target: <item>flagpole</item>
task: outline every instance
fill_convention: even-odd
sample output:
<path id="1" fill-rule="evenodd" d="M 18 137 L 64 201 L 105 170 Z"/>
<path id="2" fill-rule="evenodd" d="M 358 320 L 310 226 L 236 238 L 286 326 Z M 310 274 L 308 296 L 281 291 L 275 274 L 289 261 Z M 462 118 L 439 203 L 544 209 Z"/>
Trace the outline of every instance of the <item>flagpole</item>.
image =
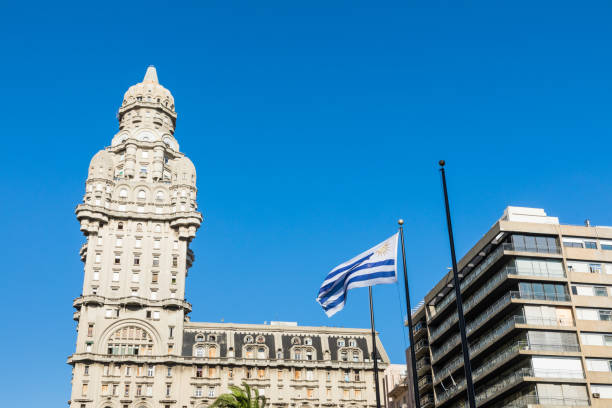
<path id="1" fill-rule="evenodd" d="M 413 388 L 414 390 L 415 408 L 420 408 L 420 397 L 418 389 L 418 382 L 414 344 L 413 325 L 411 313 L 411 306 L 408 283 L 404 239 L 403 226 L 404 220 L 398 220 L 402 254 L 405 289 L 406 303 L 410 345 L 411 361 L 411 367 L 407 367 L 407 369 L 412 369 Z"/>
<path id="2" fill-rule="evenodd" d="M 379 385 L 378 360 L 376 349 L 376 343 L 375 324 L 374 319 L 373 306 L 372 287 L 370 286 L 368 287 L 369 291 L 370 313 L 371 323 L 372 347 L 372 357 L 374 364 L 374 376 L 376 395 L 376 407 L 381 408 L 380 399 Z"/>
<path id="3" fill-rule="evenodd" d="M 449 238 L 449 242 L 453 271 L 453 281 L 455 290 L 457 310 L 459 323 L 464 363 L 464 367 L 469 404 L 470 408 L 476 408 L 474 387 L 473 382 L 466 331 L 466 327 L 463 309 L 461 292 L 456 259 L 452 226 L 444 167 L 445 163 L 444 159 L 439 161 L 442 178 L 448 232 Z"/>

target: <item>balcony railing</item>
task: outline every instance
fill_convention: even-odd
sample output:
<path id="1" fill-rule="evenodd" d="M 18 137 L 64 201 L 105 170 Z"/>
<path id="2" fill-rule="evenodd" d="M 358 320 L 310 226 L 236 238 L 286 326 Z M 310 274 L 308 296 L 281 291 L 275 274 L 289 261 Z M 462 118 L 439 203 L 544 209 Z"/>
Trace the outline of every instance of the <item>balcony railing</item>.
<path id="1" fill-rule="evenodd" d="M 424 407 L 428 405 L 429 404 L 434 404 L 434 398 L 432 394 L 428 394 L 420 398 L 420 403 L 421 407 Z"/>
<path id="2" fill-rule="evenodd" d="M 567 352 L 580 352 L 580 346 L 577 344 L 565 344 L 543 343 L 531 343 L 527 341 L 520 341 L 519 346 L 522 350 L 541 351 Z"/>
<path id="3" fill-rule="evenodd" d="M 558 406 L 589 406 L 589 399 L 571 398 L 546 397 L 535 395 L 523 395 L 504 404 L 504 408 L 526 408 L 531 405 Z"/>
<path id="4" fill-rule="evenodd" d="M 425 348 L 429 345 L 426 339 L 422 339 L 416 343 L 415 346 L 415 352 L 417 352 Z"/>
<path id="5" fill-rule="evenodd" d="M 413 333 L 415 334 L 419 332 L 421 330 L 425 329 L 426 325 L 425 322 L 421 321 L 418 321 L 413 327 Z"/>
<path id="6" fill-rule="evenodd" d="M 567 294 L 559 294 L 555 293 L 555 294 L 539 292 L 535 292 L 531 293 L 516 291 L 511 291 L 510 293 L 513 299 L 537 300 L 552 301 L 570 301 L 570 296 Z"/>
<path id="7" fill-rule="evenodd" d="M 418 386 L 419 388 L 432 383 L 432 377 L 430 376 L 426 376 L 419 379 L 418 384 Z"/>
<path id="8" fill-rule="evenodd" d="M 426 357 L 417 361 L 416 366 L 417 370 L 421 370 L 420 369 L 425 367 L 431 365 L 430 359 Z"/>
<path id="9" fill-rule="evenodd" d="M 532 270 L 530 271 L 512 266 L 507 266 L 503 269 L 507 269 L 509 274 L 517 275 L 522 276 L 533 276 L 551 278 L 565 278 L 566 276 L 565 271 L 562 269 L 557 272 L 553 271 L 541 271 Z"/>
<path id="10" fill-rule="evenodd" d="M 539 253 L 548 254 L 561 254 L 561 247 L 557 246 L 553 248 L 545 248 L 533 247 L 519 246 L 512 243 L 502 243 L 501 246 L 504 250 L 508 251 L 527 252 Z"/>
<path id="11" fill-rule="evenodd" d="M 477 404 L 483 402 L 492 397 L 499 394 L 499 392 L 510 386 L 514 385 L 523 380 L 524 377 L 533 377 L 533 370 L 530 368 L 522 368 L 504 377 L 499 381 L 494 384 L 488 384 L 484 387 L 484 391 L 477 393 L 476 398 Z"/>

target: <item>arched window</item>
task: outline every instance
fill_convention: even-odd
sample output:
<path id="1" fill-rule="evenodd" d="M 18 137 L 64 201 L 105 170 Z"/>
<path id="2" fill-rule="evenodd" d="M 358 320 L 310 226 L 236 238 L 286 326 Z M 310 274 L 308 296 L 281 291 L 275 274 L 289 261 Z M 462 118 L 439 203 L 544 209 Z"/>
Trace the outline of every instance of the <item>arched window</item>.
<path id="1" fill-rule="evenodd" d="M 283 359 L 283 353 L 281 349 L 278 349 L 276 353 L 276 358 L 279 359 Z"/>
<path id="2" fill-rule="evenodd" d="M 246 353 L 245 357 L 248 358 L 252 358 L 254 357 L 255 347 L 247 347 L 246 349 Z"/>
<path id="3" fill-rule="evenodd" d="M 119 222 L 117 226 L 118 231 L 119 230 L 123 230 L 124 224 L 123 226 L 123 222 Z"/>
<path id="4" fill-rule="evenodd" d="M 133 326 L 127 326 L 117 330 L 109 337 L 107 348 L 107 353 L 115 355 L 148 355 L 152 354 L 153 344 L 153 338 L 147 331 L 139 327 Z"/>
<path id="5" fill-rule="evenodd" d="M 312 345 L 312 339 L 310 338 L 305 338 L 304 340 L 304 344 L 307 345 Z"/>
<path id="6" fill-rule="evenodd" d="M 161 232 L 161 226 L 160 224 L 156 224 L 155 227 L 154 231 L 157 232 Z"/>
<path id="7" fill-rule="evenodd" d="M 337 342 L 338 347 L 344 347 L 345 345 L 345 340 L 343 339 L 338 339 Z"/>
<path id="8" fill-rule="evenodd" d="M 351 347 L 356 347 L 357 345 L 356 340 L 354 339 L 349 339 L 348 344 Z"/>
<path id="9" fill-rule="evenodd" d="M 146 194 L 145 190 L 139 190 L 137 194 L 138 199 L 144 199 L 146 198 Z"/>
<path id="10" fill-rule="evenodd" d="M 199 333 L 198 333 L 195 338 L 197 342 L 198 341 L 204 341 L 204 339 L 205 339 L 203 334 Z"/>
<path id="11" fill-rule="evenodd" d="M 201 346 L 197 346 L 195 350 L 195 356 L 198 357 L 204 357 L 205 353 L 204 347 Z"/>
<path id="12" fill-rule="evenodd" d="M 244 343 L 249 344 L 249 343 L 253 343 L 253 337 L 250 335 L 246 335 L 244 339 Z"/>
<path id="13" fill-rule="evenodd" d="M 265 343 L 265 339 L 263 335 L 259 335 L 258 337 L 257 335 L 256 342 L 262 344 L 260 343 Z"/>
<path id="14" fill-rule="evenodd" d="M 265 359 L 266 357 L 266 349 L 263 347 L 259 347 L 257 350 L 257 358 L 260 359 Z"/>
<path id="15" fill-rule="evenodd" d="M 357 351 L 353 351 L 352 355 L 353 357 L 353 361 L 356 362 L 360 361 L 360 353 Z"/>
<path id="16" fill-rule="evenodd" d="M 128 190 L 126 188 L 122 188 L 119 193 L 119 197 L 122 198 L 127 198 L 128 194 Z"/>
<path id="17" fill-rule="evenodd" d="M 299 338 L 298 337 L 294 337 L 293 339 L 292 337 L 291 344 L 294 345 L 299 345 L 301 342 Z"/>
<path id="18" fill-rule="evenodd" d="M 164 193 L 161 191 L 157 191 L 156 195 L 156 199 L 161 201 L 162 200 L 164 199 Z"/>
<path id="19" fill-rule="evenodd" d="M 141 232 L 143 231 L 143 227 L 142 223 L 138 223 L 136 227 L 137 232 Z"/>
<path id="20" fill-rule="evenodd" d="M 212 346 L 210 346 L 208 350 L 208 356 L 212 358 L 217 357 L 217 351 L 216 347 Z"/>

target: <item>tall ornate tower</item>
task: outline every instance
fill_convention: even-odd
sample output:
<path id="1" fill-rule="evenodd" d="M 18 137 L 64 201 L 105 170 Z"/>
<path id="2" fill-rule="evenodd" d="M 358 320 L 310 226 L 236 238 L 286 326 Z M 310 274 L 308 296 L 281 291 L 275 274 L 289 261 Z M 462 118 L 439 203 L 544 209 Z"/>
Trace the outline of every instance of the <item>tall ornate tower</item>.
<path id="1" fill-rule="evenodd" d="M 196 206 L 195 167 L 180 151 L 174 135 L 176 116 L 172 94 L 158 83 L 155 68 L 149 67 L 142 82 L 131 87 L 126 93 L 118 113 L 119 129 L 110 146 L 96 154 L 90 164 L 83 203 L 77 206 L 76 214 L 87 240 L 80 252 L 85 265 L 82 295 L 74 300 L 74 317 L 78 324 L 76 351 L 67 361 L 73 368 L 70 408 L 207 408 L 227 387 L 247 381 L 278 408 L 320 408 L 324 407 L 375 408 L 373 363 L 370 359 L 373 346 L 379 349 L 381 375 L 389 361 L 378 339 L 372 343 L 369 329 L 355 329 L 299 326 L 292 322 L 275 322 L 268 325 L 193 322 L 186 318 L 192 307 L 184 298 L 186 275 L 194 259 L 189 244 L 202 220 Z"/>
<path id="2" fill-rule="evenodd" d="M 76 351 L 68 360 L 74 369 L 70 407 L 87 408 L 132 406 L 136 396 L 166 395 L 165 383 L 147 383 L 152 373 L 132 373 L 128 371 L 154 369 L 153 361 L 173 358 L 181 354 L 183 327 L 192 306 L 184 299 L 186 275 L 194 259 L 189 244 L 202 220 L 196 204 L 196 174 L 194 165 L 180 150 L 174 135 L 176 115 L 172 93 L 159 84 L 155 68 L 151 66 L 147 70 L 143 81 L 127 89 L 118 113 L 119 129 L 110 146 L 95 154 L 90 164 L 83 203 L 77 206 L 76 214 L 87 240 L 80 252 L 84 265 L 84 273 L 82 295 L 74 300 L 74 318 L 78 323 Z M 142 381 L 122 381 L 126 378 L 146 378 Z"/>

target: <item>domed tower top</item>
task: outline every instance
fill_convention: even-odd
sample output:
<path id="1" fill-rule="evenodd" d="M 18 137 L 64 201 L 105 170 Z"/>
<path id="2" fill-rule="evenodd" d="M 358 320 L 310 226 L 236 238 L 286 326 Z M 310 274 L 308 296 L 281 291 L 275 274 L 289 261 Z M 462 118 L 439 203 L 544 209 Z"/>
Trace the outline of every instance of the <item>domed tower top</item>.
<path id="1" fill-rule="evenodd" d="M 143 81 L 132 86 L 128 89 L 124 96 L 122 104 L 118 112 L 118 117 L 120 125 L 120 131 L 133 131 L 143 128 L 153 128 L 162 131 L 168 131 L 173 135 L 177 116 L 175 110 L 174 99 L 169 90 L 159 84 L 157 73 L 154 66 L 149 66 L 146 71 Z"/>

